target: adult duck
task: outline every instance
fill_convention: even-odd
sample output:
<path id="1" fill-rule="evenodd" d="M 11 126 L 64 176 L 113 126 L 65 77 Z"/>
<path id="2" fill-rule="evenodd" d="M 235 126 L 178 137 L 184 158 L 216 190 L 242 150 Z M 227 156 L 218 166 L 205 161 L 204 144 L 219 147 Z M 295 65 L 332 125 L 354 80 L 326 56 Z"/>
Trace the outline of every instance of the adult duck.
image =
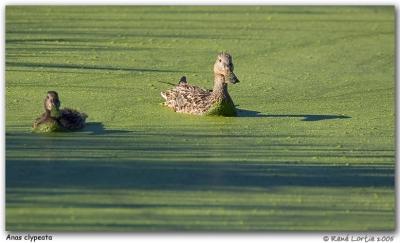
<path id="1" fill-rule="evenodd" d="M 239 81 L 234 72 L 234 66 L 232 60 L 232 56 L 228 53 L 223 52 L 218 54 L 214 67 L 214 86 L 212 90 L 209 90 L 188 84 L 186 78 L 182 77 L 178 85 L 171 89 L 161 93 L 161 95 L 165 100 L 164 105 L 171 108 L 177 112 L 198 115 L 236 116 L 237 112 L 234 104 L 228 92 L 228 83 L 237 84 Z"/>

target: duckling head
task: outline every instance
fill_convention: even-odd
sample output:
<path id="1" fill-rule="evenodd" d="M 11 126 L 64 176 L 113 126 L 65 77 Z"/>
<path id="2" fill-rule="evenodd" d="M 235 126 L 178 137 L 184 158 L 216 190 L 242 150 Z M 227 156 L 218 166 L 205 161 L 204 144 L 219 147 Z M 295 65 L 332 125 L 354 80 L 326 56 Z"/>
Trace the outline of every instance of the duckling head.
<path id="1" fill-rule="evenodd" d="M 239 83 L 238 79 L 234 73 L 234 66 L 232 61 L 232 57 L 229 53 L 223 52 L 222 52 L 218 54 L 217 59 L 214 65 L 214 72 L 216 75 L 220 75 L 224 77 L 225 83 L 229 82 L 233 84 Z"/>
<path id="2" fill-rule="evenodd" d="M 44 105 L 46 112 L 50 114 L 50 117 L 58 118 L 61 115 L 60 110 L 60 105 L 61 103 L 59 99 L 58 94 L 56 91 L 49 91 L 48 90 L 47 95 L 44 101 Z"/>

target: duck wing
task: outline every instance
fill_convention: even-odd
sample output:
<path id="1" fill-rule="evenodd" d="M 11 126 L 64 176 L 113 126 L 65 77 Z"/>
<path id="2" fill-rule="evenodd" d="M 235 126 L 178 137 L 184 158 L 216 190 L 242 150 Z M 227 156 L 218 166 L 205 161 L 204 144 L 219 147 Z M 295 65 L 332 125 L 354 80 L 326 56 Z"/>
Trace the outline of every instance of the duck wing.
<path id="1" fill-rule="evenodd" d="M 61 116 L 58 120 L 61 126 L 69 130 L 75 130 L 82 129 L 86 124 L 86 119 L 88 116 L 84 113 L 82 113 L 74 109 L 66 108 L 65 108 L 61 110 Z"/>
<path id="2" fill-rule="evenodd" d="M 211 92 L 196 86 L 190 85 L 186 83 L 182 83 L 167 91 L 160 94 L 166 101 L 163 103 L 167 106 L 173 109 L 177 112 L 187 113 L 194 114 L 202 114 L 210 107 L 210 101 L 209 103 Z"/>

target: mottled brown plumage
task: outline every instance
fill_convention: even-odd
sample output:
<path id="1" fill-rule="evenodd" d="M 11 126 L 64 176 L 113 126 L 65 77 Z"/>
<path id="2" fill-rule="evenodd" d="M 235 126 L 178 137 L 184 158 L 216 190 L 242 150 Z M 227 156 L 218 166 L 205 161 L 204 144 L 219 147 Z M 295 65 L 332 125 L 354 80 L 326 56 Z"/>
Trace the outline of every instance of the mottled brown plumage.
<path id="1" fill-rule="evenodd" d="M 230 82 L 234 84 L 239 82 L 236 76 L 233 72 L 234 66 L 233 68 L 232 58 L 230 54 L 222 52 L 218 56 L 214 66 L 214 85 L 213 90 L 208 90 L 188 84 L 185 77 L 182 77 L 178 85 L 171 89 L 161 93 L 161 95 L 165 100 L 164 105 L 171 108 L 176 112 L 200 115 L 209 114 L 216 115 L 231 116 L 236 115 L 236 112 L 233 101 L 229 95 L 227 87 L 227 83 Z"/>

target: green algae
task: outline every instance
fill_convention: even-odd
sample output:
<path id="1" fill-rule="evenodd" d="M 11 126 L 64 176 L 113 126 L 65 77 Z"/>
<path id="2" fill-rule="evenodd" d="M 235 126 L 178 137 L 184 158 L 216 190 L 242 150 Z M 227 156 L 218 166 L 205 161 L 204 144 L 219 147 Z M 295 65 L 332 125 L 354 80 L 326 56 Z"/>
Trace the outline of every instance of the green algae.
<path id="1" fill-rule="evenodd" d="M 210 108 L 205 114 L 205 115 L 212 116 L 236 116 L 237 114 L 235 106 L 232 100 L 222 100 L 214 104 Z"/>
<path id="2" fill-rule="evenodd" d="M 8 231 L 205 231 L 386 231 L 395 229 L 395 190 L 394 183 L 395 161 L 395 27 L 393 7 L 259 6 L 222 7 L 214 6 L 167 6 L 163 7 L 131 6 L 6 6 L 5 38 L 6 150 L 5 224 Z M 212 65 L 220 50 L 227 50 L 233 57 L 235 72 L 241 83 L 230 88 L 229 93 L 237 107 L 238 117 L 180 115 L 160 106 L 160 92 L 171 87 L 163 82 L 177 83 L 184 74 L 190 83 L 202 87 L 213 87 Z M 49 89 L 59 92 L 62 102 L 90 114 L 87 128 L 75 133 L 52 133 L 49 137 L 30 133 L 32 121 L 43 109 L 43 97 Z"/>
<path id="3" fill-rule="evenodd" d="M 53 107 L 50 112 L 50 118 L 49 118 L 45 121 L 38 124 L 34 124 L 33 129 L 32 127 L 32 132 L 39 133 L 45 133 L 60 132 L 65 131 L 57 121 L 56 119 L 60 117 L 61 116 L 61 112 L 58 108 L 54 107 Z"/>
<path id="4" fill-rule="evenodd" d="M 32 128 L 32 132 L 39 133 L 44 133 L 61 132 L 65 130 L 59 125 L 59 124 L 56 120 L 52 119 L 48 119 L 48 120 L 39 124 Z"/>

